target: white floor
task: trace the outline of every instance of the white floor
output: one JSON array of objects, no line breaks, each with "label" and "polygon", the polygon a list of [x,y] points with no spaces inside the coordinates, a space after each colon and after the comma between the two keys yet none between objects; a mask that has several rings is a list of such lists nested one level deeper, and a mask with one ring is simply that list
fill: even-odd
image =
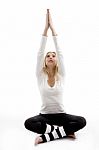
[{"label": "white floor", "polygon": [[97,123],[97,128],[95,128],[96,126],[96,122],[98,121],[91,122],[89,119],[86,127],[78,132],[76,132],[76,140],[65,139],[61,139],[53,141],[47,143],[39,144],[38,146],[34,146],[34,141],[37,134],[33,133],[32,132],[25,129],[24,126],[24,118],[23,120],[21,119],[19,120],[15,118],[16,119],[11,118],[13,119],[8,118],[6,119],[3,118],[0,130],[0,150],[31,150],[36,149],[41,150],[41,149],[45,150],[47,147],[47,150],[54,149],[54,148],[58,150],[62,149],[63,150],[98,150],[99,148],[99,136],[97,131],[99,127]]},{"label": "white floor", "polygon": [[[35,0],[26,1],[24,0],[2,0],[0,3],[0,150],[31,150],[38,149],[49,150],[53,149],[62,150],[99,150],[99,0],[94,1],[86,0],[81,1],[79,0],[72,0],[68,1],[62,0],[57,2],[57,0]],[[40,111],[41,101],[37,85],[35,73],[36,62],[37,56],[37,52],[39,48],[41,37],[45,24],[45,16],[47,7],[51,12],[53,21],[55,26],[55,29],[59,36],[59,44],[61,49],[63,53],[66,72],[66,86],[64,94],[64,102],[66,111],[72,114],[76,114],[84,116],[86,118],[87,116],[87,126],[83,129],[76,133],[77,138],[75,141],[64,139],[54,141],[34,146],[34,140],[37,135],[25,129],[24,124],[25,119],[34,114]],[[52,40],[51,31],[49,34],[46,50],[51,50],[55,48]]]}]

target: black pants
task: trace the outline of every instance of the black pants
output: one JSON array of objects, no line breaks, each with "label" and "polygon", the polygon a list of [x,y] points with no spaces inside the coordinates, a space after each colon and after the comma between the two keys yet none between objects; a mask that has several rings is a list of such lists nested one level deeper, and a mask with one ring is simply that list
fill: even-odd
[{"label": "black pants", "polygon": [[86,125],[86,121],[84,117],[72,115],[65,113],[49,114],[41,114],[40,112],[40,114],[30,118],[26,120],[24,124],[26,129],[27,129],[36,133],[40,134],[44,134],[46,129],[46,124],[53,125],[64,126],[65,130],[67,134],[71,134],[81,129]]}]

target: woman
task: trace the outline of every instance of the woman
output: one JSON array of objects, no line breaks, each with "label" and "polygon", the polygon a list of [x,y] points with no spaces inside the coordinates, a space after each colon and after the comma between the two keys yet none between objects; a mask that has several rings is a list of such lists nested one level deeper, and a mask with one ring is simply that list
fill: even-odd
[{"label": "woman", "polygon": [[[63,56],[61,51],[58,45],[57,36],[57,35],[54,29],[49,9],[47,9],[46,20],[45,28],[42,37],[40,48],[38,52],[37,59],[36,74],[39,88],[42,100],[42,104],[40,113],[37,115],[33,117],[26,120],[24,124],[26,128],[27,129],[36,133],[41,134],[41,135],[36,138],[35,141],[35,145],[46,142],[61,138],[68,137],[75,138],[75,132],[81,129],[86,125],[86,121],[84,117],[67,114],[64,109],[62,102],[63,86],[64,85],[65,71],[63,61]],[[47,32],[49,28],[51,29],[52,33],[52,35],[56,50],[56,52],[48,52],[44,58],[44,51],[47,39]]]}]

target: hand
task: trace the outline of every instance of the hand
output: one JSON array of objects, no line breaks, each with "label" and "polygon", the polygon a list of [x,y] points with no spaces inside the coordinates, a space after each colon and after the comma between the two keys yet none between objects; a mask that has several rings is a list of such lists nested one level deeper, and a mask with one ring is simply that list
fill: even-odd
[{"label": "hand", "polygon": [[53,26],[54,28],[53,24],[50,12],[49,13],[49,9],[47,9],[48,15],[48,21],[50,29],[53,30]]},{"label": "hand", "polygon": [[46,20],[45,28],[43,34],[45,36],[47,36],[47,33],[49,26],[52,32],[52,35],[55,36],[57,35],[53,26],[52,19],[50,14],[49,9],[47,9]]},{"label": "hand", "polygon": [[43,36],[47,36],[47,32],[49,27],[49,19],[48,14],[49,16],[48,12],[49,14],[49,9],[47,9],[46,17],[46,21],[45,26],[43,33]]},{"label": "hand", "polygon": [[46,21],[45,28],[48,29],[49,27],[49,9],[47,9],[46,17]]},{"label": "hand", "polygon": [[48,14],[48,23],[50,28],[52,32],[52,35],[54,36],[58,35],[57,34],[54,28],[52,20],[51,15],[49,11],[49,9],[47,10]]}]

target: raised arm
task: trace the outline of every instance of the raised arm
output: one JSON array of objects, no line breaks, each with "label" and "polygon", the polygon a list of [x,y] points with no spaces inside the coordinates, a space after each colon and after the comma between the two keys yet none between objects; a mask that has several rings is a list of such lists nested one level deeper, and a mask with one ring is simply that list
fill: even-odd
[{"label": "raised arm", "polygon": [[46,16],[46,21],[44,30],[42,36],[39,50],[37,54],[37,58],[36,71],[36,75],[39,79],[40,77],[43,66],[44,58],[44,52],[47,40],[47,32],[49,27],[48,18],[48,10]]},{"label": "raised arm", "polygon": [[58,43],[58,37],[53,25],[53,24],[50,12],[48,13],[49,15],[48,14],[49,18],[49,26],[52,32],[53,39],[55,46],[58,60],[59,73],[61,76],[65,76],[65,72],[64,61],[63,55]]},{"label": "raised arm", "polygon": [[60,75],[64,77],[66,74],[65,72],[64,59],[63,55],[58,43],[60,42],[58,42],[58,38],[55,34],[55,36],[53,36],[53,39],[56,50],[58,62],[59,72]]}]

